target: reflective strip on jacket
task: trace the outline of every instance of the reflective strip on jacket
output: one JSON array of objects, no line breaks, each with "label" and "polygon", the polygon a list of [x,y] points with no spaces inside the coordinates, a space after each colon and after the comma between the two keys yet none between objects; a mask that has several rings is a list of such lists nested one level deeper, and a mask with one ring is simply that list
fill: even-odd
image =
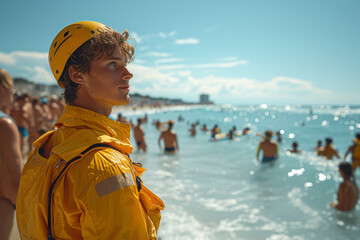
[{"label": "reflective strip on jacket", "polygon": [[[130,125],[117,122],[105,116],[83,108],[67,105],[60,119],[56,124],[57,130],[49,132],[40,137],[34,144],[34,149],[29,155],[22,174],[18,193],[16,214],[19,232],[22,239],[48,239],[48,203],[50,186],[63,170],[64,172],[55,183],[52,194],[51,209],[51,223],[52,235],[56,239],[157,239],[156,234],[161,218],[160,210],[165,209],[162,201],[142,184],[139,192],[136,177],[139,178],[144,169],[133,164],[127,155],[133,151],[129,140],[130,134]],[[95,144],[105,144],[111,147],[94,148],[83,156],[81,155],[82,151]],[[82,156],[68,166],[64,171],[65,164],[76,156]],[[51,152],[49,157],[44,157],[42,152]]]}]

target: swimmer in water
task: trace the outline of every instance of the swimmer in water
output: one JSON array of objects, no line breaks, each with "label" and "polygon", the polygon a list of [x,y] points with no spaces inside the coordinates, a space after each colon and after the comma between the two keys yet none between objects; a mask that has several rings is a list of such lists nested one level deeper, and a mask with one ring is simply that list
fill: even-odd
[{"label": "swimmer in water", "polygon": [[339,171],[344,181],[340,184],[337,194],[337,198],[338,202],[336,203],[330,203],[330,207],[331,206],[338,210],[343,211],[350,211],[354,209],[358,200],[359,194],[359,189],[355,181],[355,179],[352,172],[353,172],[351,166],[348,162],[343,162],[339,164]]},{"label": "swimmer in water", "polygon": [[335,156],[339,159],[340,157],[338,153],[335,149],[335,148],[332,144],[332,139],[330,138],[326,138],[325,141],[325,146],[320,148],[319,148],[318,152],[318,156],[324,156],[328,159],[326,160],[332,160],[333,158],[333,156]]},{"label": "swimmer in water", "polygon": [[214,126],[211,131],[211,137],[214,138],[215,138],[215,135],[221,132],[221,131],[217,124],[215,125]]},{"label": "swimmer in water", "polygon": [[195,136],[196,134],[196,125],[194,122],[191,126],[191,129],[190,127],[189,131],[191,135],[191,136]]},{"label": "swimmer in water", "polygon": [[287,152],[300,154],[302,152],[296,148],[298,148],[298,144],[295,140],[292,144],[292,149],[287,150]]},{"label": "swimmer in water", "polygon": [[263,151],[263,156],[262,163],[271,162],[275,161],[278,157],[278,146],[276,142],[270,140],[273,135],[273,132],[269,130],[268,129],[265,133],[265,137],[259,144],[258,149],[256,155],[257,161],[259,161],[259,157],[260,151]]},{"label": "swimmer in water", "polygon": [[137,119],[138,125],[134,126],[133,131],[135,140],[137,145],[137,149],[138,151],[143,150],[145,153],[147,150],[147,146],[145,140],[145,133],[143,127],[141,126],[143,121],[142,117]]},{"label": "swimmer in water", "polygon": [[353,145],[349,146],[349,147],[344,157],[345,160],[347,156],[350,153],[352,153],[352,167],[353,173],[356,169],[356,168],[360,166],[360,133],[357,133],[356,136],[357,137],[353,139]]},{"label": "swimmer in water", "polygon": [[161,150],[161,140],[165,141],[164,142],[165,147],[164,149],[165,153],[174,153],[179,150],[179,144],[178,146],[177,136],[174,130],[172,130],[173,124],[174,126],[174,121],[170,120],[168,123],[168,129],[164,131],[162,131],[160,136],[158,140],[158,144]]}]

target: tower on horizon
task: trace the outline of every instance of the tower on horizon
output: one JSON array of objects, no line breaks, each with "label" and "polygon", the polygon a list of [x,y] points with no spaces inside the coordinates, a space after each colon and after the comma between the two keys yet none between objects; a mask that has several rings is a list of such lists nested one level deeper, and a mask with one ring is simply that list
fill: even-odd
[{"label": "tower on horizon", "polygon": [[209,104],[210,103],[209,99],[209,95],[207,94],[200,94],[200,104]]}]

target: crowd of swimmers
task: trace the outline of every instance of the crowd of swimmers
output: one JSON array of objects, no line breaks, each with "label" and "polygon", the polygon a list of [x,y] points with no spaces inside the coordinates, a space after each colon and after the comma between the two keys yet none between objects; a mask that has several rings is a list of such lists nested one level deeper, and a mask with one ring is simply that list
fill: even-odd
[{"label": "crowd of swimmers", "polygon": [[[160,120],[156,120],[152,123],[159,132],[158,145],[160,149],[167,153],[176,153],[179,149],[179,145],[176,132],[173,129],[175,121],[171,120],[164,122],[160,122]],[[147,152],[147,145],[145,139],[145,132],[142,124],[148,122],[148,117],[146,113],[143,118],[139,117],[136,124],[131,120],[129,121],[120,114],[118,114],[117,121],[130,124],[133,132],[133,136],[136,143],[137,149],[138,152],[142,151],[143,152]],[[163,148],[161,144],[163,142],[164,146]]]},{"label": "crowd of swimmers", "polygon": [[[337,196],[338,201],[335,203],[330,203],[330,206],[342,211],[350,211],[354,209],[358,200],[359,193],[359,189],[356,183],[354,173],[356,168],[360,166],[360,133],[356,133],[351,145],[348,148],[344,156],[344,161],[338,164],[339,172],[343,180],[338,189]],[[278,144],[282,143],[282,138],[280,130],[276,132],[276,141],[271,140],[273,136],[273,132],[271,130],[267,130],[264,134],[258,133],[256,135],[261,137],[261,141],[259,143],[256,154],[257,161],[260,162],[259,157],[262,151],[262,156],[261,163],[268,163],[273,164],[279,156]],[[221,129],[216,123],[211,130],[207,128],[207,124],[203,124],[200,129],[205,132],[210,132],[212,139],[216,139],[218,135],[223,138],[232,140],[236,138],[236,135],[246,135],[250,132],[250,128],[246,127],[238,133],[235,125],[225,134],[221,134]],[[335,157],[340,158],[338,152],[333,144],[332,138],[328,137],[325,140],[325,145],[323,146],[321,140],[318,140],[317,145],[314,149],[318,156],[326,158],[327,160],[331,160]],[[303,152],[299,149],[299,145],[297,141],[293,141],[291,146],[293,148],[285,150],[287,154],[300,154]],[[190,136],[196,136],[196,128],[199,124],[199,121],[193,123],[189,123],[191,127],[189,128]],[[351,164],[345,160],[350,153],[352,161]],[[178,119],[182,118],[180,115]]]},{"label": "crowd of swimmers", "polygon": [[[344,156],[344,161],[339,164],[338,166],[340,174],[343,180],[338,189],[337,196],[337,203],[330,203],[330,206],[342,211],[350,211],[354,209],[359,197],[359,189],[356,183],[354,173],[356,168],[360,166],[360,133],[357,133],[351,144],[346,152]],[[262,150],[263,154],[262,163],[273,163],[278,157],[278,143],[282,142],[281,136],[277,133],[277,141],[272,141],[273,131],[267,130],[264,137],[261,133],[256,134],[262,138],[259,144],[256,155],[258,162],[259,160],[259,154]],[[325,138],[325,146],[321,146],[323,141],[319,140],[315,149],[318,156],[322,156],[331,161],[335,155],[339,160],[340,156],[332,143],[332,139],[328,137],[329,138]],[[292,144],[292,149],[287,150],[288,153],[293,153],[298,154],[302,152],[298,148],[298,144],[295,140]],[[350,153],[352,156],[352,163],[347,162],[346,159]]]}]

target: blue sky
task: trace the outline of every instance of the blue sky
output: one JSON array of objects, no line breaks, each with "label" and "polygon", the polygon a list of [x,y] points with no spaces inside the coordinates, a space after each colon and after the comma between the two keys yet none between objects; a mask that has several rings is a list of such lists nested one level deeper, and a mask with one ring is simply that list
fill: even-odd
[{"label": "blue sky", "polygon": [[134,74],[131,84],[131,92],[182,99],[189,101],[197,101],[200,93],[208,93],[216,103],[247,104],[258,104],[262,103],[275,104],[360,104],[360,0],[308,0],[298,1],[294,0],[202,1],[101,1],[29,1],[3,0],[0,4],[2,11],[0,18],[0,25],[2,32],[0,39],[0,66],[8,70],[13,77],[25,77],[35,82],[54,83],[47,61],[47,53],[52,40],[63,27],[74,22],[85,20],[99,21],[119,31],[128,30],[137,43],[135,50],[135,61],[128,66]]}]

